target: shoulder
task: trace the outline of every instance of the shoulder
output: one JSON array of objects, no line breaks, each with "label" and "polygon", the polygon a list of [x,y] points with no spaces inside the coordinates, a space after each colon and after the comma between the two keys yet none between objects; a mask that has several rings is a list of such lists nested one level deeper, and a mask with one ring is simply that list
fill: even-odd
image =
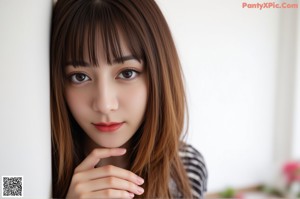
[{"label": "shoulder", "polygon": [[187,172],[188,178],[189,178],[191,182],[193,195],[197,198],[203,198],[205,193],[207,189],[207,182],[208,174],[204,158],[200,152],[190,144],[183,143],[179,151],[179,155],[185,168]]}]

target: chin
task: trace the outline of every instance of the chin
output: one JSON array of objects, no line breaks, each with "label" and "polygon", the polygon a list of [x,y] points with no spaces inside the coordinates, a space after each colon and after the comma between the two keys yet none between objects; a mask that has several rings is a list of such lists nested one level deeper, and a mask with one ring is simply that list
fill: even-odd
[{"label": "chin", "polygon": [[123,143],[125,142],[117,143],[110,143],[106,142],[108,143],[99,143],[99,147],[100,146],[104,148],[122,148],[125,144],[127,142]]}]

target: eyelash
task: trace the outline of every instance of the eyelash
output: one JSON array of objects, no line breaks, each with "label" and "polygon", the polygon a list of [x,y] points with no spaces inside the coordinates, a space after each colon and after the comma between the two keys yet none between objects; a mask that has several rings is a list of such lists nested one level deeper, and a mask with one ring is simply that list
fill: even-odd
[{"label": "eyelash", "polygon": [[[68,78],[72,84],[73,83],[76,84],[80,84],[85,82],[89,80],[91,80],[86,74],[79,72],[74,73],[76,72],[73,73],[68,76]],[[86,81],[79,81],[75,79],[76,77],[76,75],[83,75],[84,76],[84,80]],[[88,80],[85,79],[88,78]]]},{"label": "eyelash", "polygon": [[[81,72],[75,72],[71,74],[68,76],[68,80],[69,79],[71,83],[78,84],[84,83],[85,82],[91,80],[91,78],[87,75]],[[133,77],[128,78],[122,77],[124,78],[116,78],[118,79],[122,79],[126,81],[128,81],[136,78],[136,76],[138,76],[141,72],[138,71],[134,69],[128,68],[126,68],[126,69],[120,72],[117,77],[118,77],[122,74],[123,74],[124,77],[124,74],[123,73],[126,72],[132,72],[136,74],[131,76],[135,76],[132,78]],[[84,75],[84,79],[83,81],[79,81],[74,79],[76,76],[77,75]],[[86,79],[87,77],[88,79],[88,80]]]},{"label": "eyelash", "polygon": [[134,72],[135,74],[136,75],[132,78],[133,77],[127,78],[119,78],[121,79],[128,80],[126,81],[134,79],[136,79],[134,78],[140,74],[140,72],[130,68],[128,68],[124,70],[119,73],[118,78],[122,73],[127,72]]}]

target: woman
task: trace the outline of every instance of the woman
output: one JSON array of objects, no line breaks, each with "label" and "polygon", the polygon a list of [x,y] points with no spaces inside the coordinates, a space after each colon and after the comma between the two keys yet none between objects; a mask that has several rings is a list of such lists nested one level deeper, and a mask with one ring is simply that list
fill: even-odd
[{"label": "woman", "polygon": [[197,150],[181,141],[183,129],[186,104],[180,62],[167,24],[162,14],[154,0],[58,0],[53,11],[51,43],[51,100],[53,179],[53,197],[80,198],[131,198],[135,197],[150,198],[202,198],[206,190],[207,172],[202,156]]}]

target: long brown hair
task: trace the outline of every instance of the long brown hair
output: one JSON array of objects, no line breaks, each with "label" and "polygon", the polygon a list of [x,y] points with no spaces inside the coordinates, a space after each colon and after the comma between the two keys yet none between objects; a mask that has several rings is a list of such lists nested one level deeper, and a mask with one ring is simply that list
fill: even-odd
[{"label": "long brown hair", "polygon": [[108,64],[115,57],[123,57],[120,45],[120,33],[124,36],[127,46],[132,54],[144,62],[147,75],[149,94],[147,108],[144,121],[132,139],[133,152],[131,156],[131,170],[145,179],[143,198],[171,198],[172,194],[169,190],[169,181],[173,178],[184,198],[192,198],[191,190],[188,178],[178,153],[181,144],[186,108],[186,101],[184,91],[182,72],[177,52],[168,26],[159,8],[154,0],[58,0],[53,11],[51,41],[51,116],[52,140],[53,197],[65,197],[73,174],[74,168],[82,161],[80,139],[80,128],[70,113],[64,98],[64,85],[65,79],[63,69],[68,57],[72,60],[83,61],[83,53],[84,45],[88,45],[89,58],[93,65],[97,65],[96,44],[96,37],[100,35]]}]

